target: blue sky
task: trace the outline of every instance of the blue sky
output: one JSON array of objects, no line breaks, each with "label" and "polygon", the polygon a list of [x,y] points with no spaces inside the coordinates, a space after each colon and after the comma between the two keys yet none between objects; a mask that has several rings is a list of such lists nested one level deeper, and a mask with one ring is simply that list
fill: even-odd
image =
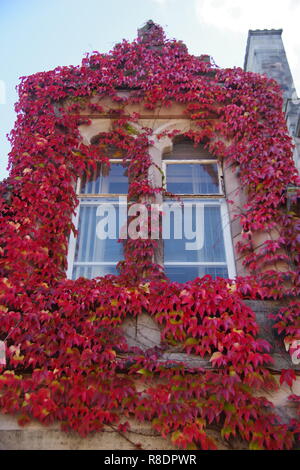
[{"label": "blue sky", "polygon": [[300,88],[300,42],[298,28],[300,13],[300,0],[254,0],[250,1],[238,0],[104,0],[0,0],[0,33],[1,55],[0,78],[0,180],[7,175],[7,155],[10,147],[5,135],[12,129],[15,119],[14,104],[17,100],[15,88],[19,81],[19,77],[46,70],[50,70],[59,65],[76,65],[80,63],[85,53],[95,50],[106,53],[113,48],[114,44],[125,38],[131,40],[136,37],[137,31],[149,18],[163,26],[168,37],[183,40],[192,54],[199,55],[203,53],[211,54],[218,65],[224,67],[243,66],[248,29],[265,28],[283,28],[283,38],[298,93]]}]

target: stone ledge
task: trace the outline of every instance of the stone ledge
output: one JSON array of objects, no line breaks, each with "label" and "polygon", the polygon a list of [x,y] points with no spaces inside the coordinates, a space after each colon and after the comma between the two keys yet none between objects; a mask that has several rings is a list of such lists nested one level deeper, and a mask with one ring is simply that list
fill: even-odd
[{"label": "stone ledge", "polygon": [[60,428],[60,423],[56,423],[48,426],[44,426],[36,421],[30,422],[24,427],[19,426],[16,416],[0,414],[0,450],[105,450],[109,449],[120,450],[124,450],[135,449],[134,443],[136,444],[141,443],[143,448],[147,450],[161,449],[162,450],[170,450],[174,449],[170,441],[164,439],[152,428],[150,424],[131,421],[131,430],[125,433],[124,437],[119,433],[106,426],[103,431],[93,433],[86,438],[84,438],[74,432],[63,432]]},{"label": "stone ledge", "polygon": [[275,321],[268,317],[271,313],[276,313],[288,303],[285,301],[244,300],[244,303],[253,310],[256,316],[256,319],[260,329],[258,336],[264,339],[270,343],[272,347],[270,354],[274,358],[274,363],[269,368],[273,370],[279,371],[283,369],[293,369],[300,372],[300,364],[296,365],[292,363],[290,356],[286,351],[284,346],[283,339],[273,327]]},{"label": "stone ledge", "polygon": [[[0,450],[135,450],[134,444],[141,444],[143,450],[178,450],[168,438],[163,438],[152,428],[150,424],[145,423],[141,424],[131,420],[132,429],[122,436],[117,432],[107,428],[103,431],[92,434],[85,438],[81,437],[74,432],[66,433],[59,429],[59,424],[48,426],[44,426],[36,422],[30,423],[23,428],[18,425],[16,417],[0,414]],[[214,439],[219,450],[240,449],[247,449],[247,444],[238,439],[230,444],[221,438],[220,433],[215,427],[207,429],[208,435]]]},{"label": "stone ledge", "polygon": [[[282,339],[273,327],[274,321],[269,318],[269,314],[278,312],[286,303],[282,301],[246,300],[244,302],[255,314],[260,331],[258,336],[264,339],[270,343],[272,347],[270,353],[274,361],[268,368],[272,371],[277,372],[283,369],[289,369],[300,370],[300,365],[294,365],[291,360],[290,355],[286,352]],[[125,336],[130,347],[138,347],[145,351],[152,348],[161,348],[161,329],[147,313],[140,316],[126,319],[122,326]],[[162,363],[168,361],[180,362],[187,367],[198,368],[212,369],[212,365],[209,361],[209,357],[205,358],[191,354],[187,354],[181,351],[168,351],[164,352],[162,348],[159,360]]]},{"label": "stone ledge", "polygon": [[[118,450],[134,450],[136,447],[116,432],[105,431],[83,438],[76,434],[72,433],[65,433],[59,430],[45,429],[41,426],[36,430],[21,429],[15,430],[0,430],[0,450],[105,450],[109,449]],[[156,449],[167,450],[171,450],[175,448],[167,441],[160,436],[155,436],[136,433],[133,436],[130,432],[126,434],[132,442],[138,444],[140,442],[145,450],[152,450]]]}]

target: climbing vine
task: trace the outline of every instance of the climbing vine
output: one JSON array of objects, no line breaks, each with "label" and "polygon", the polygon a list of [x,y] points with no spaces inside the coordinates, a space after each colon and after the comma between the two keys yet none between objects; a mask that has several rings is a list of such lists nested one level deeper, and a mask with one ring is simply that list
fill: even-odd
[{"label": "climbing vine", "polygon": [[[130,418],[149,422],[162,436],[170,439],[175,446],[191,449],[215,449],[216,443],[209,433],[210,426],[217,426],[224,440],[238,437],[248,442],[251,449],[283,449],[292,447],[300,423],[283,424],[273,409],[272,403],[262,396],[264,390],[276,390],[277,384],[268,368],[272,361],[269,343],[257,338],[258,328],[254,314],[242,299],[271,299],[292,298],[292,303],[280,312],[277,326],[291,344],[300,338],[296,322],[299,317],[299,221],[294,210],[286,210],[287,186],[300,184],[292,158],[291,143],[282,113],[282,100],[276,82],[238,68],[221,70],[202,57],[190,56],[183,42],[167,39],[159,25],[150,27],[132,43],[124,41],[107,54],[94,53],[86,56],[79,67],[65,67],[21,78],[16,126],[11,133],[10,176],[1,183],[0,252],[0,339],[6,343],[7,363],[0,376],[0,405],[2,412],[17,414],[22,425],[34,418],[45,424],[60,421],[64,430],[75,430],[83,436],[112,424],[123,434],[129,429]],[[152,186],[147,172],[152,164],[149,149],[153,142],[153,131],[147,127],[135,132],[132,124],[139,121],[139,112],[126,114],[129,105],[140,104],[148,111],[164,107],[172,108],[173,103],[180,103],[194,126],[184,134],[197,144],[204,143],[211,153],[238,168],[241,185],[246,188],[248,200],[238,216],[243,230],[238,248],[249,274],[234,281],[207,276],[182,284],[169,282],[159,265],[153,263],[157,240],[127,240],[124,246],[124,260],[119,263],[119,275],[93,279],[66,279],[68,239],[73,229],[72,216],[78,203],[74,187],[77,178],[91,171],[97,163],[109,164],[108,149],[114,147],[121,155],[129,177],[129,202],[149,200],[165,190]],[[128,346],[121,327],[126,318],[138,316],[145,312],[161,327],[161,347],[144,351]],[[88,145],[82,141],[78,126],[91,123],[86,115],[99,113],[111,119],[111,130],[101,134]],[[188,367],[179,361],[163,361],[163,353],[172,349],[209,359],[210,368]],[[274,227],[281,228],[278,240],[267,239],[258,249],[254,250],[253,235],[258,232],[270,232]],[[280,260],[290,265],[284,272],[275,271],[273,267]],[[109,109],[102,104],[107,96],[114,105]],[[158,135],[173,137],[179,130]],[[137,380],[144,383],[142,391],[136,387]]]}]

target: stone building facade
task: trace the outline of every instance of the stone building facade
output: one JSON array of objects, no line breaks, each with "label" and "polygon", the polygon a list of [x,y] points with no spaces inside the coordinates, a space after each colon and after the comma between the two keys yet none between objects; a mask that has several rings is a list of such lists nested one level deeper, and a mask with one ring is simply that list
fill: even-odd
[{"label": "stone building facade", "polygon": [[264,74],[269,77],[274,79],[279,83],[283,93],[284,100],[283,109],[285,113],[288,129],[290,134],[294,141],[295,146],[294,153],[294,159],[298,170],[300,166],[300,103],[290,69],[282,38],[282,29],[276,30],[272,30],[250,30],[248,36],[244,65],[244,70]]},{"label": "stone building facade", "polygon": [[[149,173],[149,179],[154,187],[162,185],[162,173],[166,179],[169,168],[173,185],[182,179],[181,165],[188,167],[206,165],[204,180],[216,186],[206,191],[195,191],[209,213],[210,208],[223,220],[218,233],[212,229],[209,235],[214,242],[222,237],[225,250],[211,259],[186,262],[170,256],[166,265],[175,276],[174,280],[182,282],[180,277],[185,270],[197,269],[197,275],[201,276],[201,268],[207,274],[232,278],[250,275],[244,263],[244,256],[237,250],[238,242],[244,240],[245,231],[236,217],[246,202],[247,195],[239,179],[239,168],[235,165],[221,162],[201,144],[195,153],[184,138],[180,140],[180,136],[198,131],[197,126],[185,112],[185,106],[178,102],[169,107],[163,106],[146,109],[143,102],[135,103],[129,100],[127,105],[122,105],[122,116],[138,116],[129,129],[131,135],[150,128],[152,143],[149,152],[154,164]],[[175,449],[174,444],[165,440],[149,425],[132,421],[130,431],[120,433],[108,425],[104,431],[83,439],[72,433],[64,434],[56,423],[46,427],[34,422],[21,429],[14,417],[0,415],[0,449],[130,449],[142,441],[143,449]],[[249,31],[244,70],[267,74],[278,81],[284,90],[284,106],[289,130],[298,146],[299,118],[299,104],[294,95],[295,90],[281,39],[281,30]],[[287,300],[248,300],[244,304],[255,313],[260,329],[260,337],[272,345],[271,355],[275,361],[268,368],[279,383],[281,370],[293,369],[298,376],[293,385],[293,394],[300,394],[300,361],[293,361],[286,351],[282,340],[273,329],[269,314],[275,314],[286,304]],[[84,123],[79,128],[83,143],[87,146],[111,131],[113,121],[120,110],[120,104],[136,92],[120,87],[113,99],[108,95],[99,101],[97,95],[90,98],[87,106],[80,111]],[[146,352],[161,347],[161,328],[150,316],[145,313],[137,317],[128,318],[123,322],[122,327],[129,346]],[[114,258],[103,258],[100,264],[81,255],[80,240],[71,235],[69,247],[69,279],[75,279],[81,276],[92,278],[99,275],[113,274],[116,263]],[[77,211],[74,222],[82,235],[88,220],[88,207],[91,213],[95,198],[106,197],[105,203],[114,203],[114,198],[124,195],[124,191],[103,190],[95,189],[100,176],[96,172],[94,176],[77,185],[81,214]],[[175,348],[162,352],[160,359],[162,364],[172,361],[180,362],[186,369],[197,367],[206,370],[213,369],[211,360]],[[294,407],[288,400],[291,390],[284,384],[275,392],[267,396],[285,423],[295,415]],[[276,242],[280,236],[280,229],[276,226],[271,232],[262,230],[253,235],[254,252],[261,250],[266,241]],[[212,428],[210,432],[219,449],[245,448],[245,444],[238,439],[229,442],[221,436]],[[288,262],[284,259],[273,263],[270,267],[276,272],[284,273],[290,269]],[[120,156],[115,155],[110,159],[116,170],[115,179],[111,183],[125,184],[117,170]],[[149,21],[145,28],[139,32],[140,38],[146,37],[155,25]],[[177,193],[189,200],[195,194],[189,189]],[[163,264],[163,249],[157,249],[156,264]],[[100,103],[102,110],[90,112],[91,105],[96,108]],[[136,383],[137,390],[143,390],[144,383]],[[296,145],[294,160],[298,162],[298,150]],[[91,240],[87,232],[84,244]],[[209,115],[207,119],[216,119],[217,115]],[[171,137],[173,131],[177,131],[177,137]],[[114,254],[115,245],[108,248]],[[226,200],[233,200],[230,205],[226,206]],[[160,194],[154,201],[160,203]],[[193,280],[193,274],[187,280]],[[158,46],[149,44],[153,48]]]}]

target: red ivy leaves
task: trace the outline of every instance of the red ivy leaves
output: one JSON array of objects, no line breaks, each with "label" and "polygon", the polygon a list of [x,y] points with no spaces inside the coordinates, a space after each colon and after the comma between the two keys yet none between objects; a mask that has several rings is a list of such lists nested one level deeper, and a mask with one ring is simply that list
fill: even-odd
[{"label": "red ivy leaves", "polygon": [[295,371],[291,369],[287,370],[286,369],[282,369],[281,372],[280,380],[280,384],[287,383],[288,386],[289,384],[289,387],[292,387],[294,380],[296,380],[296,376]]},{"label": "red ivy leaves", "polygon": [[[118,422],[123,415],[150,421],[160,433],[181,447],[211,449],[217,446],[206,432],[211,423],[221,425],[224,439],[238,435],[250,443],[251,448],[281,449],[292,445],[292,435],[286,426],[279,423],[270,403],[254,395],[259,389],[274,389],[274,381],[265,367],[270,361],[268,344],[256,338],[258,330],[254,315],[240,298],[279,298],[285,294],[299,295],[299,275],[296,270],[285,274],[274,272],[269,265],[286,256],[281,250],[285,246],[297,264],[299,256],[299,225],[296,218],[282,210],[286,197],[285,191],[288,183],[297,184],[297,174],[292,162],[291,143],[286,133],[279,90],[274,82],[240,69],[218,70],[206,61],[190,55],[182,42],[166,40],[161,28],[156,25],[148,34],[131,43],[124,41],[107,54],[94,53],[84,58],[80,67],[60,67],[22,79],[19,89],[18,118],[11,135],[10,176],[0,186],[0,275],[0,340],[7,338],[8,368],[0,377],[0,406],[4,412],[19,413],[22,425],[32,416],[46,424],[58,419],[65,430],[75,430],[83,436]],[[122,157],[130,179],[130,200],[139,201],[163,192],[163,188],[153,188],[147,178],[152,161],[149,152],[154,137],[151,129],[142,128],[137,131],[131,124],[139,120],[139,113],[125,114],[124,107],[142,103],[145,109],[183,104],[195,127],[186,133],[196,144],[204,142],[213,154],[239,166],[242,185],[248,188],[248,203],[242,210],[240,221],[247,239],[239,248],[247,253],[246,262],[254,274],[237,280],[235,285],[228,281],[207,277],[180,285],[167,282],[160,266],[153,263],[157,242],[149,240],[128,241],[124,247],[124,261],[119,263],[120,275],[93,280],[81,279],[70,281],[65,278],[68,237],[73,228],[71,218],[78,202],[74,190],[76,179],[100,162],[108,164],[107,149],[114,147]],[[120,327],[126,317],[139,315],[145,311],[162,326],[162,349],[145,352],[128,348]],[[112,131],[100,134],[90,145],[84,145],[77,126],[91,122],[83,112],[107,114],[112,120]],[[200,357],[210,358],[214,370],[186,369],[181,362],[160,360],[163,353],[170,346]],[[297,333],[298,304],[294,303],[278,319],[277,328],[294,338]],[[281,226],[281,240],[266,242],[259,252],[253,252],[252,232],[268,230],[275,226]],[[135,387],[135,379],[145,380],[145,390],[139,393]],[[108,95],[113,103],[108,110],[100,101]],[[292,374],[287,371],[281,378],[291,384]],[[180,131],[176,130],[161,133],[171,138]],[[287,275],[292,287],[281,289]],[[122,420],[118,430],[125,433],[127,426]],[[271,269],[260,272],[263,265]]]}]

